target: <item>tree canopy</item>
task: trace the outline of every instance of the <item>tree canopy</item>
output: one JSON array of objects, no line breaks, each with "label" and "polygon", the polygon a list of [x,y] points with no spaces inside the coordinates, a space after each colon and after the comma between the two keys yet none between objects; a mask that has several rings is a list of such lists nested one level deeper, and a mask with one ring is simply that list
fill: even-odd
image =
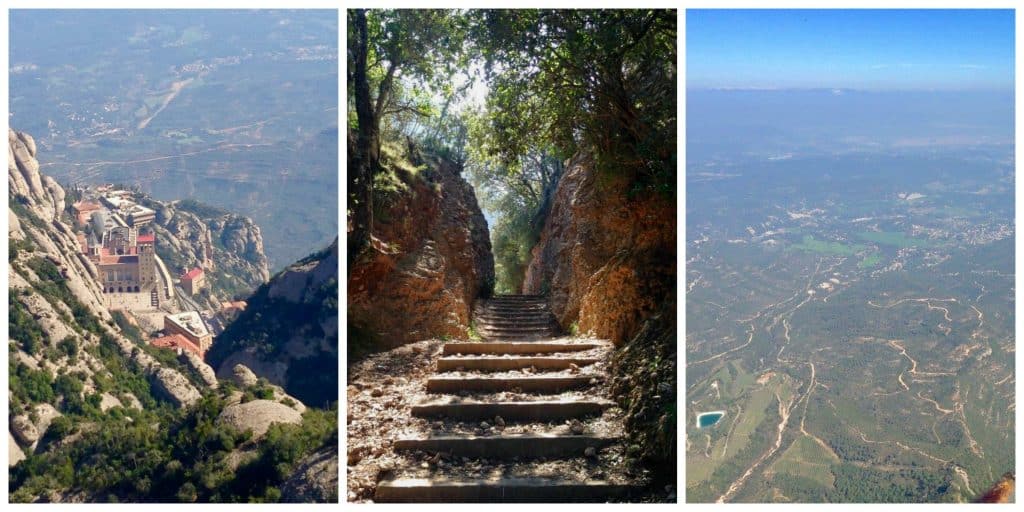
[{"label": "tree canopy", "polygon": [[[498,217],[492,228],[499,278],[511,292],[518,286],[530,250],[541,228],[547,207],[568,158],[582,152],[593,156],[599,171],[628,177],[631,193],[674,195],[676,155],[676,14],[674,10],[349,10],[349,171],[350,261],[368,243],[373,224],[374,176],[387,171],[380,158],[381,140],[415,143],[456,163],[467,172],[485,209]],[[479,82],[487,85],[483,102],[470,93]]]}]

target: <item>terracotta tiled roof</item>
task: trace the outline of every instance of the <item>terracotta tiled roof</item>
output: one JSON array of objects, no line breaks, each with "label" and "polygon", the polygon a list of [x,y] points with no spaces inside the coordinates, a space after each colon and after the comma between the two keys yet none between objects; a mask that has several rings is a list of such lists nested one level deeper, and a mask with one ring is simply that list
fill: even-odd
[{"label": "terracotta tiled roof", "polygon": [[137,236],[137,243],[155,243],[155,234],[150,233],[143,235],[141,234]]},{"label": "terracotta tiled roof", "polygon": [[198,267],[192,269],[182,276],[182,279],[186,279],[189,280],[194,279],[199,276],[203,274],[203,270]]},{"label": "terracotta tiled roof", "polygon": [[189,340],[180,334],[172,334],[174,335],[165,336],[153,339],[151,345],[163,348],[169,348],[173,349],[180,348],[190,351],[202,357],[203,354],[199,347]]}]

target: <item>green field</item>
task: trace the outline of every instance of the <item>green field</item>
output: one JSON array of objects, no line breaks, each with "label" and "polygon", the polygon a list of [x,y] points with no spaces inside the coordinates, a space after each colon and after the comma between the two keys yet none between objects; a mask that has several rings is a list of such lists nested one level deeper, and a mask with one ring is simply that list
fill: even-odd
[{"label": "green field", "polygon": [[838,242],[833,242],[816,240],[813,236],[805,235],[802,242],[792,246],[792,248],[803,251],[812,252],[823,254],[847,256],[852,256],[861,251],[866,249],[866,245],[856,244],[845,244]]},{"label": "green field", "polygon": [[858,268],[868,268],[877,266],[881,262],[881,257],[878,253],[874,253],[861,260],[858,264]]}]

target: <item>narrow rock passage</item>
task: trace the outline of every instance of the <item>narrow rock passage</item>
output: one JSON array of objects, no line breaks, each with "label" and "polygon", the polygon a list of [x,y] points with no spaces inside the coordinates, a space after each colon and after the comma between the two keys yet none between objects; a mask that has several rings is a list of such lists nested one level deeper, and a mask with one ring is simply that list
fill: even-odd
[{"label": "narrow rock passage", "polygon": [[408,407],[414,429],[406,429],[394,439],[392,449],[408,462],[388,472],[375,488],[375,502],[483,501],[522,502],[535,501],[603,501],[623,499],[642,486],[641,476],[629,472],[622,441],[622,411],[608,400],[606,361],[613,346],[607,341],[560,337],[544,296],[508,295],[485,300],[475,313],[475,324],[484,342],[446,342],[423,386],[426,392]]}]

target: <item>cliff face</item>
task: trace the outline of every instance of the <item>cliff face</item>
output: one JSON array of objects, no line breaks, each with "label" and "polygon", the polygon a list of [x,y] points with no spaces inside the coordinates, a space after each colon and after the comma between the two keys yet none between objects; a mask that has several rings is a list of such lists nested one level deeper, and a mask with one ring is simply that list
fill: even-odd
[{"label": "cliff face", "polygon": [[157,396],[179,406],[191,406],[200,396],[195,384],[175,369],[166,367],[131,341],[115,326],[111,313],[104,304],[92,263],[81,255],[72,228],[61,219],[64,208],[64,190],[52,179],[39,173],[34,141],[28,135],[9,131],[9,240],[11,245],[8,256],[11,363],[11,406],[12,430],[25,452],[32,452],[44,436],[52,418],[62,414],[58,410],[78,410],[82,401],[92,400],[102,411],[117,406],[140,408],[145,404],[154,405],[151,397],[125,387],[111,386],[111,375],[124,374],[123,365],[127,362],[148,379]]},{"label": "cliff face", "polygon": [[250,218],[218,210],[208,206],[190,201],[166,203],[149,200],[147,204],[151,205],[157,212],[154,229],[160,242],[157,250],[165,260],[171,274],[177,274],[198,266],[205,270],[212,291],[220,300],[227,300],[236,295],[246,295],[269,279],[268,259],[265,255],[261,230]]},{"label": "cliff face", "polygon": [[382,198],[375,207],[372,246],[359,255],[349,270],[348,285],[348,312],[350,339],[359,339],[365,349],[387,348],[432,337],[448,336],[461,338],[467,335],[474,300],[482,294],[489,294],[494,284],[494,265],[487,226],[471,186],[461,177],[457,165],[442,159],[429,159],[419,172],[396,169],[397,192]]},{"label": "cliff face", "polygon": [[338,399],[338,314],[337,297],[338,269],[338,239],[329,247],[288,267],[259,288],[248,300],[248,308],[216,338],[207,358],[222,379],[230,377],[236,364],[243,364],[273,384],[279,385],[305,403],[317,407],[325,407]]},{"label": "cliff face", "polygon": [[676,224],[674,203],[659,197],[630,198],[624,177],[600,176],[594,171],[592,161],[584,155],[578,155],[569,162],[559,183],[539,241],[534,248],[523,286],[524,293],[549,294],[553,312],[565,330],[578,321],[578,330],[620,344],[638,332],[644,320],[654,312],[665,297],[675,291]]},{"label": "cliff face", "polygon": [[578,332],[613,340],[617,346],[610,365],[612,395],[625,412],[625,425],[630,447],[628,456],[644,460],[664,484],[675,484],[677,414],[675,408],[677,345],[676,316],[676,223],[674,202],[657,196],[630,198],[624,177],[598,175],[587,156],[578,155],[570,161],[560,181],[538,243],[533,249],[523,292],[549,294],[552,310],[565,330],[577,322]]}]

